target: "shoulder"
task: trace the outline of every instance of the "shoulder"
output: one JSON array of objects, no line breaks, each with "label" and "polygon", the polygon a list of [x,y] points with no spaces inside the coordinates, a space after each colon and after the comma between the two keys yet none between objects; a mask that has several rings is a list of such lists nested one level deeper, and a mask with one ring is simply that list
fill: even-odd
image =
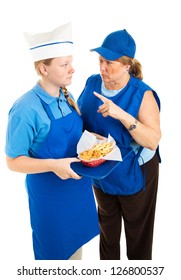
[{"label": "shoulder", "polygon": [[9,116],[14,117],[16,117],[29,123],[33,121],[32,120],[41,110],[42,106],[39,98],[33,90],[33,89],[24,94],[15,101],[11,108],[9,112]]},{"label": "shoulder", "polygon": [[130,85],[134,87],[136,89],[138,89],[138,91],[141,95],[143,98],[144,93],[147,91],[152,91],[153,95],[156,100],[157,103],[160,109],[160,100],[158,95],[156,91],[146,83],[143,81],[135,77],[131,76],[130,81]]},{"label": "shoulder", "polygon": [[34,92],[33,89],[29,91],[24,94],[17,99],[12,106],[12,108],[27,109],[32,107],[37,102],[39,98],[38,97]]},{"label": "shoulder", "polygon": [[101,78],[100,74],[94,74],[90,76],[87,78],[86,84],[88,84],[94,82],[101,82],[102,81]]},{"label": "shoulder", "polygon": [[130,85],[134,86],[134,87],[139,89],[143,91],[152,90],[153,90],[150,86],[143,81],[135,77],[131,76],[130,79]]}]

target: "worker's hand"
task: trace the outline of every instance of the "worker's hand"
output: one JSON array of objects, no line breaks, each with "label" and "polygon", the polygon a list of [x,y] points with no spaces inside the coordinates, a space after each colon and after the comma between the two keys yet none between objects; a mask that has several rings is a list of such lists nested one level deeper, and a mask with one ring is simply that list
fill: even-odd
[{"label": "worker's hand", "polygon": [[122,109],[109,99],[102,95],[95,92],[94,91],[94,95],[100,99],[103,103],[103,104],[99,106],[99,108],[97,112],[102,114],[103,118],[104,117],[110,116],[116,119],[119,119],[120,114]]},{"label": "worker's hand", "polygon": [[61,159],[57,159],[53,161],[52,171],[59,177],[62,179],[70,179],[68,178],[77,179],[81,179],[81,176],[74,172],[70,165],[73,162],[79,162],[81,161],[77,158],[63,158]]},{"label": "worker's hand", "polygon": [[90,132],[94,135],[95,135],[97,139],[101,140],[105,140],[107,138],[99,134],[92,132]]}]

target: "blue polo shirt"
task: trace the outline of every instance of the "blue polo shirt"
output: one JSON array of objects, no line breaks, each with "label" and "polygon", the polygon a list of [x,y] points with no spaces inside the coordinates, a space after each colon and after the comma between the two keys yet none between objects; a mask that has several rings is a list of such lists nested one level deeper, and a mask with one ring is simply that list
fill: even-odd
[{"label": "blue polo shirt", "polygon": [[[60,90],[60,97],[55,97],[51,96],[37,83],[32,89],[20,97],[13,105],[9,112],[7,129],[6,136],[6,142],[5,151],[8,156],[12,158],[15,158],[22,155],[27,156],[33,156],[35,152],[39,149],[40,144],[44,141],[49,131],[50,127],[50,120],[47,114],[42,105],[40,98],[49,105],[53,114],[56,119],[63,117],[72,112],[66,101],[64,94]],[[69,93],[72,99],[74,97]]]}]

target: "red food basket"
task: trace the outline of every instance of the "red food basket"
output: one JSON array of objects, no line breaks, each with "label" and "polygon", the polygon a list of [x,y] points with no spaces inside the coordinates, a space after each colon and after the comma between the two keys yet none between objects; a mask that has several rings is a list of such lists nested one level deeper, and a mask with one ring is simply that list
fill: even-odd
[{"label": "red food basket", "polygon": [[99,159],[91,160],[87,161],[81,160],[81,161],[85,166],[94,167],[98,166],[107,160],[103,158],[101,158]]}]

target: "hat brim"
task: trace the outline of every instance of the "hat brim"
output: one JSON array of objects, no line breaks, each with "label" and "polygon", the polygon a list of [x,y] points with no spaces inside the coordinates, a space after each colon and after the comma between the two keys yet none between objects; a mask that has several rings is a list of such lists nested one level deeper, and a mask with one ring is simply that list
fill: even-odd
[{"label": "hat brim", "polygon": [[117,60],[117,59],[122,57],[123,55],[124,57],[124,54],[120,54],[119,52],[119,54],[108,49],[103,47],[100,47],[92,49],[89,51],[94,51],[98,53],[103,57],[108,60]]}]

